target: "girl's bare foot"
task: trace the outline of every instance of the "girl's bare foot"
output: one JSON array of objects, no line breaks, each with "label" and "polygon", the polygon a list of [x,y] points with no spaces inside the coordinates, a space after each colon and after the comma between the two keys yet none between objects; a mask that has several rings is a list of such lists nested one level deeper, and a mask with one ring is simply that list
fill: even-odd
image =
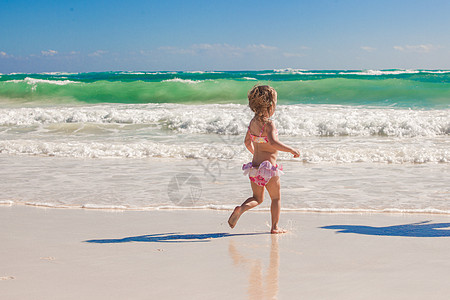
[{"label": "girl's bare foot", "polygon": [[240,206],[236,206],[234,210],[230,217],[229,216],[228,223],[231,228],[234,228],[241,214],[240,211],[241,211]]},{"label": "girl's bare foot", "polygon": [[289,232],[287,230],[276,227],[276,228],[271,229],[271,234],[278,234],[285,233]]}]

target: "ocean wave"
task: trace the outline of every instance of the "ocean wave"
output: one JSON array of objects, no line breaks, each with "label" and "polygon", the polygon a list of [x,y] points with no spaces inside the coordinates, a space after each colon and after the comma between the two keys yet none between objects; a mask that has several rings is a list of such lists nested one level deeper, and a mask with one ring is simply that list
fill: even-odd
[{"label": "ocean wave", "polygon": [[13,201],[9,200],[0,200],[0,205],[13,205],[14,203]]},{"label": "ocean wave", "polygon": [[286,68],[284,69],[274,69],[273,72],[276,73],[292,73],[308,71],[309,70],[303,69]]},{"label": "ocean wave", "polygon": [[122,72],[118,72],[117,74],[124,75],[140,75],[155,74],[153,73],[145,72],[129,71],[120,71]]},{"label": "ocean wave", "polygon": [[192,74],[222,74],[225,72],[217,71],[185,71],[181,73]]},{"label": "ocean wave", "polygon": [[425,73],[436,74],[450,74],[450,70],[422,70],[421,72]]},{"label": "ocean wave", "polygon": [[[205,210],[228,211],[232,211],[235,207],[235,205],[220,205],[216,204],[194,205],[187,206],[179,205],[166,205],[146,206],[124,205],[114,205],[90,203],[82,204],[76,204],[68,205],[55,202],[36,202],[28,201],[24,202],[16,201],[0,201],[0,205],[4,204],[9,206],[14,205],[21,205],[48,208],[54,208],[89,209],[109,211],[129,211],[144,211],[167,210]],[[422,208],[398,208],[394,207],[384,208],[335,208],[313,207],[294,207],[282,207],[281,210],[285,212],[321,213],[363,214],[385,213],[392,214],[442,214],[446,215],[450,214],[450,210],[436,208],[432,207]],[[256,207],[254,211],[270,211],[270,207]]]},{"label": "ocean wave", "polygon": [[204,82],[204,80],[197,80],[185,79],[175,78],[173,79],[164,80],[161,82],[175,82],[184,83],[195,84],[200,82]]},{"label": "ocean wave", "polygon": [[212,159],[228,159],[236,157],[244,149],[240,146],[226,145],[195,144],[195,145],[186,144],[176,145],[144,141],[124,144],[120,143],[96,142],[80,142],[76,141],[66,142],[58,142],[27,140],[14,140],[12,141],[0,141],[0,154],[17,155],[31,155],[61,157],[86,158],[146,158],[151,157],[170,158],[193,159],[197,158]]},{"label": "ocean wave", "polygon": [[412,69],[400,70],[372,70],[368,69],[370,70],[347,71],[342,71],[336,74],[343,75],[364,75],[372,76],[393,75],[416,74],[446,74],[450,73],[450,70],[416,70]]},{"label": "ocean wave", "polygon": [[268,73],[260,74],[265,76],[270,75],[278,74],[285,75],[336,75],[340,73],[328,71],[315,71],[300,69],[296,69],[288,68],[286,69],[276,69],[272,71],[275,73]]},{"label": "ocean wave", "polygon": [[[385,70],[376,70],[372,69],[352,71],[352,70],[341,71],[323,70],[319,71],[315,70],[314,71],[310,70],[298,69],[286,68],[288,69],[277,69],[273,71],[275,74],[298,75],[353,75],[376,76],[382,76],[401,75],[408,74],[406,75],[415,74],[446,74],[450,73],[450,70],[425,70],[407,69]],[[273,75],[273,73],[266,73],[263,75]]]},{"label": "ocean wave", "polygon": [[177,74],[180,72],[170,71],[155,71],[157,72],[149,71],[120,71],[118,72],[112,72],[111,75],[152,75],[170,75]]},{"label": "ocean wave", "polygon": [[92,204],[88,204],[90,203],[81,205],[81,208],[88,209],[92,209],[111,210],[125,210],[130,208],[124,205],[110,205]]},{"label": "ocean wave", "polygon": [[421,72],[418,70],[364,70],[362,71],[358,71],[354,72],[350,71],[340,72],[337,74],[344,75],[372,75],[376,76],[385,75],[391,75],[410,74],[416,74]]},{"label": "ocean wave", "polygon": [[[235,104],[188,105],[164,104],[148,104],[146,105],[133,105],[70,107],[4,108],[0,109],[0,126],[35,126],[53,124],[82,123],[105,124],[143,124],[182,133],[191,134],[244,135],[251,117],[251,113],[247,106]],[[296,105],[279,105],[274,118],[280,135],[305,137],[316,136],[382,136],[406,138],[419,136],[428,137],[450,135],[450,110],[419,110],[364,108],[359,108],[344,106]]]},{"label": "ocean wave", "polygon": [[76,75],[80,73],[61,72],[41,72],[43,73],[39,73],[37,74],[46,75],[54,75],[59,76]]},{"label": "ocean wave", "polygon": [[34,85],[34,86],[41,83],[47,84],[60,85],[64,85],[76,83],[81,83],[79,82],[68,80],[53,80],[39,79],[28,77],[24,78],[26,79],[18,80],[9,80],[4,82],[9,83],[22,83],[22,82],[26,83],[30,85]]},{"label": "ocean wave", "polygon": [[[252,88],[258,76],[244,76],[249,74],[232,74],[233,78],[227,79],[216,78],[202,74],[193,74],[186,79],[180,75],[172,79],[172,75],[161,75],[159,79],[151,78],[145,79],[145,75],[139,76],[139,80],[113,73],[115,74],[103,74],[102,80],[91,81],[96,75],[85,74],[61,77],[55,76],[48,78],[36,78],[29,76],[20,79],[13,77],[9,80],[0,81],[0,103],[5,101],[11,103],[15,101],[19,104],[24,102],[37,103],[41,102],[58,104],[70,102],[81,103],[127,103],[131,104],[144,103],[189,103],[193,104],[220,103],[247,103],[247,91]],[[443,80],[438,82],[391,78],[378,80],[363,78],[349,78],[335,77],[319,73],[309,80],[298,75],[291,79],[269,81],[265,80],[260,83],[272,85],[278,92],[279,104],[325,104],[386,106],[420,108],[449,108],[450,82]]]},{"label": "ocean wave", "polygon": [[[9,140],[0,142],[0,154],[15,155],[25,155],[82,158],[149,158],[153,157],[164,158],[192,159],[229,160],[245,161],[249,159],[249,155],[241,144],[220,142],[212,143],[182,143],[174,144],[143,141],[122,143],[112,142],[62,141],[58,142],[34,140]],[[406,146],[402,144],[390,143],[381,144],[373,143],[362,144],[346,142],[322,145],[318,143],[308,144],[300,140],[289,142],[295,147],[299,148],[301,154],[299,160],[305,163],[362,163],[360,162],[401,164],[408,163],[420,164],[427,163],[450,163],[450,152],[444,145],[431,147],[424,145],[410,144]],[[286,153],[280,153],[279,160],[293,160],[292,156]]]}]

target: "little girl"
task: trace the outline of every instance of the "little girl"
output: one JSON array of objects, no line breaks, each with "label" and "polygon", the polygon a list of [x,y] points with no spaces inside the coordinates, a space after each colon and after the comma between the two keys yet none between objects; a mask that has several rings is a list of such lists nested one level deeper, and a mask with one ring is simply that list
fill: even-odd
[{"label": "little girl", "polygon": [[265,186],[271,198],[271,218],[272,222],[271,233],[283,233],[287,230],[279,229],[278,224],[280,213],[280,182],[279,175],[282,174],[282,167],[276,164],[278,151],[289,152],[293,154],[295,158],[300,156],[299,151],[284,144],[278,140],[278,133],[273,122],[269,118],[274,114],[277,101],[277,92],[271,87],[266,85],[264,86],[256,86],[248,92],[249,105],[251,109],[255,114],[254,118],[250,121],[244,142],[246,147],[253,155],[253,161],[243,165],[244,175],[249,175],[253,196],[247,199],[241,206],[237,206],[229,218],[228,223],[233,229],[243,212],[255,207],[263,202]]}]

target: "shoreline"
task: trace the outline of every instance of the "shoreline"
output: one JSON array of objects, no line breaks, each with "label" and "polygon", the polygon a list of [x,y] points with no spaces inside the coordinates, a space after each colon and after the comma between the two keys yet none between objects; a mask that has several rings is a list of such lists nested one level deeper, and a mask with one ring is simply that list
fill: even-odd
[{"label": "shoreline", "polygon": [[[232,204],[229,208],[221,207],[210,207],[214,205],[208,205],[204,207],[195,207],[167,206],[142,208],[112,207],[92,206],[88,205],[82,206],[53,206],[49,204],[20,203],[16,203],[12,201],[0,201],[0,208],[5,207],[12,207],[16,206],[23,207],[34,207],[40,209],[55,209],[62,210],[66,209],[71,210],[88,210],[110,212],[138,212],[161,211],[221,211],[232,212],[235,206],[240,205],[237,203],[234,207]],[[281,211],[285,213],[324,214],[347,214],[370,215],[375,214],[400,215],[404,214],[409,215],[435,215],[450,216],[450,211],[435,209],[416,209],[418,210],[408,209],[388,208],[383,210],[367,209],[326,208],[320,209],[310,208],[283,208],[282,206]],[[257,207],[250,210],[254,212],[262,213],[266,212],[270,212],[270,207]]]},{"label": "shoreline", "polygon": [[[77,159],[73,158],[0,156],[0,176],[4,179],[0,184],[0,202],[4,205],[22,205],[26,204],[37,206],[92,209],[96,208],[109,209],[144,210],[167,209],[192,209],[231,210],[251,195],[251,188],[241,169],[242,164],[238,161],[218,160],[184,160],[154,159],[143,160],[105,159]],[[448,202],[450,191],[446,180],[449,169],[447,165],[391,165],[364,163],[358,164],[325,164],[309,165],[298,162],[283,162],[286,172],[282,179],[282,211],[296,210],[303,211],[373,213],[450,213]],[[270,201],[265,201],[256,209],[269,210]],[[179,186],[176,182],[185,182]],[[268,193],[264,199],[269,200]]]},{"label": "shoreline", "polygon": [[9,299],[95,299],[99,298],[124,299],[145,299],[154,298],[175,299],[186,297],[209,299],[213,297],[221,299],[254,297],[258,298],[357,299],[422,299],[426,297],[443,300],[450,291],[448,270],[450,266],[450,254],[447,250],[450,245],[450,219],[447,215],[413,214],[355,214],[282,212],[280,225],[289,230],[288,234],[270,235],[268,225],[270,214],[247,212],[239,221],[235,229],[231,230],[227,225],[228,211],[197,210],[111,211],[87,209],[44,209],[26,206],[0,206],[0,226],[5,229],[0,234],[3,246],[0,250],[0,284],[3,296]]}]

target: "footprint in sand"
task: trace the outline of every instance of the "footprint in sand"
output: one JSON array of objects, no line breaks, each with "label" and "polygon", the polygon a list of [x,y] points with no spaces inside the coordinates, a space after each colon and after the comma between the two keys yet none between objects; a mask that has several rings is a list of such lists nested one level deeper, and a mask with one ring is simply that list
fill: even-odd
[{"label": "footprint in sand", "polygon": [[0,277],[0,280],[12,280],[16,278],[13,276],[2,276],[4,277]]}]

